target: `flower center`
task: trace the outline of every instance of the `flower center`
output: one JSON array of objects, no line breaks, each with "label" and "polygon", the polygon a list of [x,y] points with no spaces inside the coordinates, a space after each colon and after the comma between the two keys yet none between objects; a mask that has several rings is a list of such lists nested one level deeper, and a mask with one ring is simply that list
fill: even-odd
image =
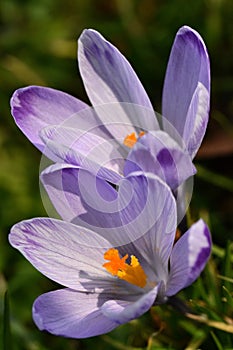
[{"label": "flower center", "polygon": [[132,148],[140,137],[141,137],[146,133],[143,131],[142,130],[139,134],[139,135],[137,138],[135,132],[132,133],[126,136],[123,142],[124,145],[130,148]]},{"label": "flower center", "polygon": [[103,267],[114,276],[116,276],[126,281],[139,287],[144,288],[146,284],[147,277],[137,258],[133,255],[131,255],[131,261],[129,265],[127,262],[128,254],[121,258],[117,249],[111,247],[104,255],[104,259],[110,261],[103,264]]}]

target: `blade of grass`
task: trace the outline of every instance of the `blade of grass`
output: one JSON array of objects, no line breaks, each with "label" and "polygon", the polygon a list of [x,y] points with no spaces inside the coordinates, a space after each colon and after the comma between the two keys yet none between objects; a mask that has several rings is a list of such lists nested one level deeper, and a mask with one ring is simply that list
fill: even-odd
[{"label": "blade of grass", "polygon": [[[214,260],[210,259],[207,265],[204,273],[205,281],[205,282],[208,287],[208,303],[210,307],[217,311],[221,313],[222,310],[221,305],[222,307],[221,297],[220,293],[217,292],[219,289],[219,279],[216,277],[217,273],[217,268]],[[211,291],[217,291],[214,293]]]},{"label": "blade of grass", "polygon": [[224,350],[220,342],[217,337],[213,331],[210,332],[210,333],[216,345],[218,350]]},{"label": "blade of grass", "polygon": [[231,283],[233,283],[233,278],[228,277],[220,275],[217,275],[218,278],[228,282]]},{"label": "blade of grass", "polygon": [[186,350],[194,350],[198,349],[201,344],[203,343],[207,336],[205,333],[201,332],[198,331],[197,333],[191,340],[185,349]]},{"label": "blade of grass", "polygon": [[[232,275],[232,269],[231,258],[233,254],[232,253],[232,242],[228,241],[227,244],[225,252],[224,262],[223,266],[222,275],[229,277]],[[230,290],[232,286],[231,287],[231,283],[227,280],[225,280],[223,288],[225,288],[224,290],[225,292]],[[229,304],[227,303],[225,303],[223,307],[223,309],[224,313],[229,315]],[[231,302],[232,304],[232,297],[229,298],[229,303]],[[230,292],[229,295],[230,297]]]},{"label": "blade of grass", "polygon": [[3,323],[3,350],[12,350],[11,334],[10,323],[10,314],[9,299],[7,291],[6,291],[4,295],[4,304]]},{"label": "blade of grass", "polygon": [[233,326],[232,324],[228,324],[220,321],[216,321],[210,320],[207,318],[202,316],[191,314],[186,314],[187,317],[196,321],[207,325],[210,327],[218,329],[226,332],[231,333],[233,334]]},{"label": "blade of grass", "polygon": [[226,307],[226,311],[225,313],[229,315],[229,313],[230,315],[233,308],[233,298],[231,292],[224,286],[222,286],[225,296],[226,300],[227,300]]}]

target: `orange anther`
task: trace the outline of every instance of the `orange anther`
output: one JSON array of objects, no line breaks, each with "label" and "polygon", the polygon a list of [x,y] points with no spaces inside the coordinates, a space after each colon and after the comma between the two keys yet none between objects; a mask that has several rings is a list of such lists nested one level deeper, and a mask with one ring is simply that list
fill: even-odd
[{"label": "orange anther", "polygon": [[135,132],[132,133],[126,136],[123,142],[125,146],[130,147],[128,148],[132,148],[135,144],[137,142],[138,138],[142,137],[145,133],[146,132],[142,131],[139,134],[139,135],[137,138]]},{"label": "orange anther", "polygon": [[126,263],[127,257],[128,259],[128,254],[121,258],[117,249],[111,248],[104,254],[104,259],[108,260],[110,261],[104,264],[103,263],[103,267],[114,276],[116,276],[130,283],[140,287],[142,288],[145,287],[147,277],[137,258],[133,255],[131,255],[131,260],[130,264]]}]

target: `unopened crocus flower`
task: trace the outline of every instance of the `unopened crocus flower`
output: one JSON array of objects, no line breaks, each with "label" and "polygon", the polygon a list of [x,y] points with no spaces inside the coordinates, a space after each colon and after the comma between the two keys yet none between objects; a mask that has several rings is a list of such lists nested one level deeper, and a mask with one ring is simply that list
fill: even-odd
[{"label": "unopened crocus flower", "polygon": [[[101,227],[98,232],[67,222],[49,218],[36,218],[16,224],[11,230],[9,238],[11,245],[16,248],[42,273],[65,288],[49,292],[38,297],[33,306],[33,319],[40,330],[45,330],[56,335],[75,338],[85,338],[109,332],[116,327],[140,316],[149,310],[153,305],[165,303],[169,298],[194,282],[203,269],[209,257],[211,248],[211,240],[208,228],[202,220],[192,225],[190,229],[174,244],[176,228],[176,203],[169,187],[157,177],[152,174],[135,173],[122,180],[119,187],[118,196],[115,203],[119,208],[118,215],[115,219],[115,229],[111,230],[111,216],[103,215]],[[105,186],[105,196],[109,198],[109,206],[114,200],[114,188]]]},{"label": "unopened crocus flower", "polygon": [[[140,81],[129,63],[121,53],[95,30],[84,30],[78,41],[78,62],[81,75],[87,94],[94,109],[81,101],[63,92],[48,88],[36,86],[31,86],[17,90],[11,100],[12,113],[18,126],[34,145],[55,161],[67,163],[84,167],[95,172],[98,167],[98,175],[115,183],[128,173],[124,173],[124,164],[122,164],[122,153],[125,160],[133,147],[131,161],[136,159],[142,170],[148,171],[147,167],[143,169],[144,162],[141,162],[141,151],[140,141],[143,140],[143,148],[152,159],[156,159],[163,171],[158,172],[156,163],[153,169],[159,177],[164,172],[163,180],[167,181],[173,189],[178,186],[195,172],[190,159],[194,157],[201,143],[207,126],[209,107],[210,81],[209,59],[205,45],[199,34],[188,26],[184,26],[178,30],[171,52],[164,83],[162,103],[163,121],[159,124],[150,101]],[[169,133],[172,142],[167,134],[162,137],[170,157],[164,157],[166,151],[159,155],[161,148],[161,137],[157,138],[156,130],[161,129],[164,134]],[[174,163],[178,166],[179,177],[173,177]],[[153,132],[153,139],[146,140],[149,132]],[[174,162],[164,161],[175,156]],[[178,142],[175,152],[173,142]],[[186,167],[183,166],[185,160]]]}]

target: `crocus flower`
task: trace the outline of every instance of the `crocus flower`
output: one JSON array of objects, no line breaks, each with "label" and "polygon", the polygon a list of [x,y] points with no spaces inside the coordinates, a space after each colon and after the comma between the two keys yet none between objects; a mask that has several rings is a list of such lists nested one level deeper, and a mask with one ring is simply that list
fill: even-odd
[{"label": "crocus flower", "polygon": [[[197,152],[205,132],[208,119],[210,82],[209,61],[205,45],[199,34],[185,25],[177,33],[171,52],[165,78],[162,103],[162,112],[165,116],[159,124],[147,94],[129,63],[115,47],[94,30],[85,30],[79,39],[78,46],[78,58],[81,75],[88,95],[93,108],[75,98],[60,91],[44,87],[32,86],[17,90],[11,99],[12,113],[17,124],[32,143],[51,159],[60,164],[60,173],[57,166],[46,169],[46,176],[42,176],[43,183],[51,199],[57,191],[57,183],[68,182],[59,175],[67,176],[64,168],[73,168],[74,173],[80,166],[115,184],[133,171],[140,170],[152,172],[161,177],[172,189],[176,193],[179,221],[183,218],[192,193],[189,187],[187,191],[185,181],[196,173],[191,160]],[[56,197],[53,203],[62,218],[67,220],[64,208],[64,195]],[[76,204],[72,206],[66,195],[66,205],[74,215],[78,217],[83,208]],[[75,187],[68,192],[76,192]],[[58,203],[59,197],[63,203]],[[50,171],[52,176],[47,176]]]},{"label": "crocus flower", "polygon": [[118,194],[114,201],[114,189],[110,186],[105,188],[105,196],[109,198],[109,206],[113,202],[119,207],[118,216],[114,219],[119,225],[115,225],[115,230],[110,229],[112,218],[106,215],[102,223],[102,231],[96,232],[84,227],[67,222],[49,218],[36,218],[16,224],[11,230],[9,238],[11,245],[16,248],[42,273],[65,288],[49,292],[38,297],[33,306],[33,319],[40,330],[45,330],[56,335],[75,338],[85,338],[109,332],[116,327],[140,316],[147,311],[154,305],[167,302],[169,298],[195,281],[203,269],[210,255],[211,243],[210,233],[205,223],[201,219],[196,223],[174,244],[176,228],[176,203],[169,187],[154,174],[145,175],[139,172],[129,175],[120,182]]},{"label": "crocus flower", "polygon": [[[174,140],[170,142],[167,134],[166,146],[173,158],[175,153],[177,159],[183,158],[179,167],[180,177],[172,178],[171,186],[177,186],[188,177],[194,174],[194,168],[190,163],[189,155],[192,159],[197,151],[204,136],[208,119],[210,84],[209,60],[205,45],[199,34],[191,28],[184,26],[177,33],[171,52],[167,68],[164,85],[162,103],[162,113],[164,117],[160,126],[157,120],[151,103],[143,87],[131,66],[121,53],[95,30],[84,30],[78,41],[78,60],[80,71],[87,94],[94,109],[81,101],[63,92],[48,88],[36,86],[31,86],[17,90],[11,100],[12,114],[18,126],[34,145],[51,158],[56,161],[84,166],[91,171],[95,171],[98,167],[98,175],[116,183],[124,174],[122,157],[126,159],[132,143],[140,144],[140,139],[144,139],[143,146],[147,148],[153,160],[158,155],[157,148],[161,149],[161,138],[157,139],[156,133],[153,134],[153,145],[151,150],[151,140],[147,141],[147,135],[141,135],[161,128]],[[141,158],[141,150],[134,149],[132,159]],[[169,162],[159,164],[166,174]],[[163,179],[170,180],[172,176],[165,174]],[[186,171],[184,175],[183,163],[186,158]],[[174,141],[178,143],[174,152]],[[97,147],[97,152],[91,151]],[[143,169],[143,160],[140,165]],[[174,169],[174,164],[170,167]]]}]

